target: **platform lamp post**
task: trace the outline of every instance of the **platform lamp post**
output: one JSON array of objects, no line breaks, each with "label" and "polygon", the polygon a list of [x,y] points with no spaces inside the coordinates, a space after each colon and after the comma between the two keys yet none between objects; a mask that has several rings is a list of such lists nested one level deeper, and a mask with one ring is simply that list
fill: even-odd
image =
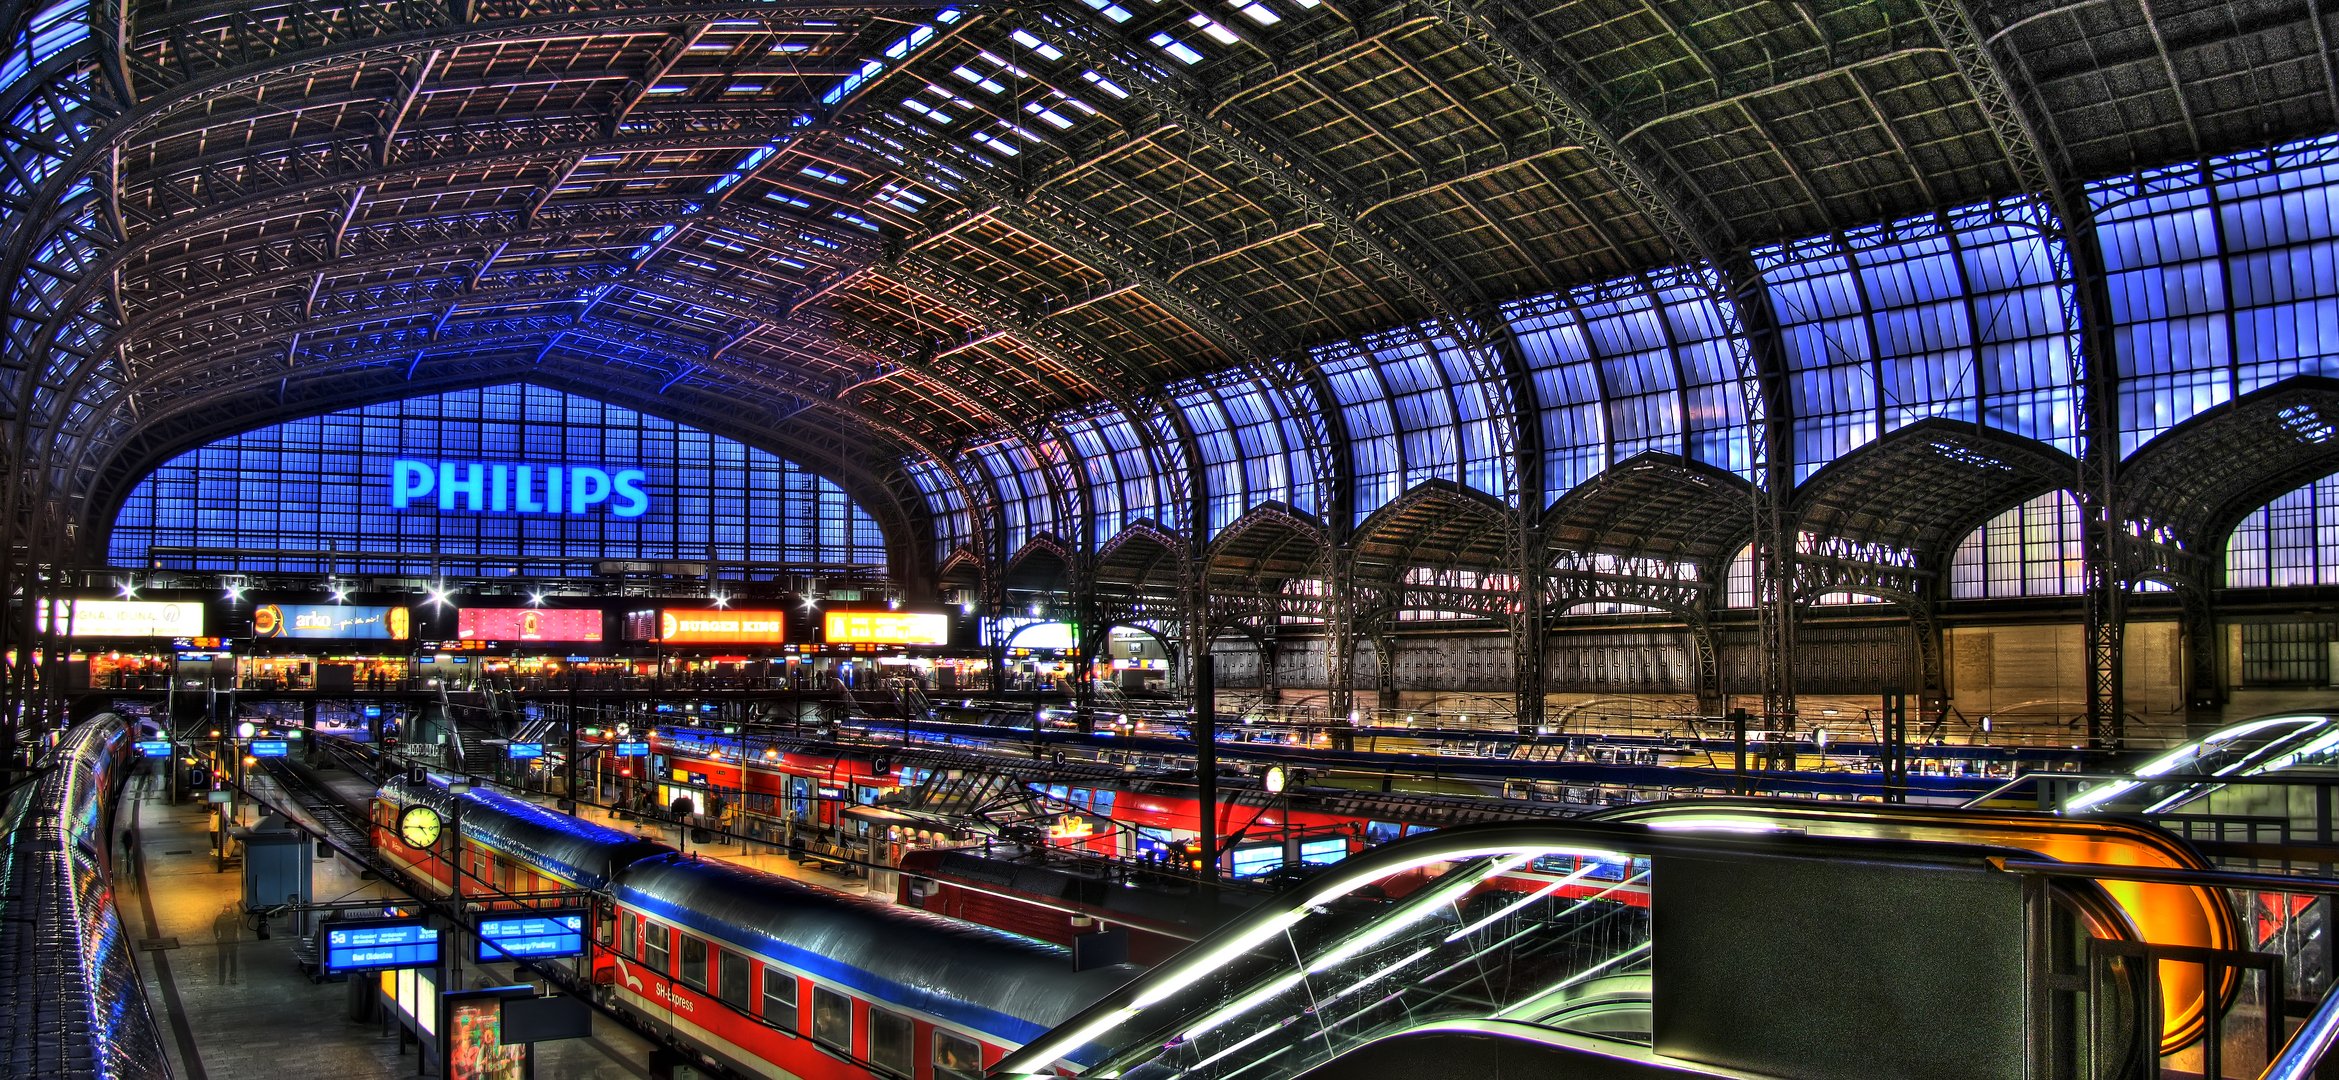
[{"label": "platform lamp post", "polygon": [[240,797],[247,780],[246,767],[246,753],[251,741],[257,733],[257,727],[252,721],[242,721],[234,728],[237,738],[232,747],[236,781],[235,790],[231,791],[230,808],[231,823],[240,825]]}]

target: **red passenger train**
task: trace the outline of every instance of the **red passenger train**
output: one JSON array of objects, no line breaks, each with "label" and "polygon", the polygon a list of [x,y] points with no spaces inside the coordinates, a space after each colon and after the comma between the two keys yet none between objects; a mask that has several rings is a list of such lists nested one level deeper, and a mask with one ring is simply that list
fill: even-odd
[{"label": "red passenger train", "polygon": [[[455,797],[435,778],[426,784],[394,779],[377,792],[371,814],[376,847],[422,887],[444,894],[451,888],[446,867],[462,859],[464,893],[493,905],[572,904],[589,893],[595,929],[585,966],[607,1002],[670,1041],[741,1075],[800,1080],[857,1080],[875,1074],[910,1080],[973,1080],[1012,1049],[1050,1029],[1136,975],[1138,968],[1120,964],[1076,973],[1064,948],[811,886],[752,869],[681,855],[666,846],[480,789]],[[449,825],[434,832],[408,818],[417,806]]]}]

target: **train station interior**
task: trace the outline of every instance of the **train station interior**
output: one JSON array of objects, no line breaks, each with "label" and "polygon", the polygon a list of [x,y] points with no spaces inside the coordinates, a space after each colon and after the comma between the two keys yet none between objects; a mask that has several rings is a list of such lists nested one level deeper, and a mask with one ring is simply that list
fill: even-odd
[{"label": "train station interior", "polygon": [[794,0],[0,0],[0,1075],[108,1080],[1336,1080],[1408,1076],[1798,1080],[2307,1080],[2339,1069],[2339,10],[2320,0]]}]

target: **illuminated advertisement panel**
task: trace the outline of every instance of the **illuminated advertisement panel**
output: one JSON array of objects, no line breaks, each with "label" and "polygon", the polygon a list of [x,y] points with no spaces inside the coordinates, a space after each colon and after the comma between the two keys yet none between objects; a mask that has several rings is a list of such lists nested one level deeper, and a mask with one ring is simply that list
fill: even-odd
[{"label": "illuminated advertisement panel", "polygon": [[253,613],[253,635],[260,638],[406,640],[411,636],[410,609],[403,607],[378,607],[331,605],[292,605],[262,604]]},{"label": "illuminated advertisement panel", "polygon": [[660,611],[657,639],[668,643],[778,644],[783,642],[787,613],[779,610],[667,610]]},{"label": "illuminated advertisement panel", "polygon": [[949,644],[949,619],[947,615],[935,613],[913,613],[888,611],[832,611],[825,614],[824,639],[830,643],[921,645],[941,646]]},{"label": "illuminated advertisement panel", "polygon": [[205,636],[203,606],[200,602],[136,601],[79,599],[55,601],[54,617],[58,625],[69,630],[70,636],[77,638],[190,638]]},{"label": "illuminated advertisement panel", "polygon": [[464,641],[556,642],[599,642],[603,640],[603,616],[599,610],[520,608],[460,608],[457,613],[457,637]]},{"label": "illuminated advertisement panel", "polygon": [[445,1076],[449,1080],[525,1080],[532,1075],[530,1045],[505,1043],[502,1037],[502,1010],[505,999],[534,996],[529,987],[502,987],[442,994]]}]

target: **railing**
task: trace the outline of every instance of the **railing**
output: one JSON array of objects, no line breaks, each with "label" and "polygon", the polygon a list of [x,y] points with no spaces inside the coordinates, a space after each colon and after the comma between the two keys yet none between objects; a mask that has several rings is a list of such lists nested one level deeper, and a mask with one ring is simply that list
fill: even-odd
[{"label": "railing", "polygon": [[2304,1080],[2330,1076],[2339,1069],[2325,1068],[2334,1046],[2339,1044],[2339,988],[2325,995],[2317,1008],[2283,1046],[2272,1062],[2259,1075],[2260,1080]]}]

